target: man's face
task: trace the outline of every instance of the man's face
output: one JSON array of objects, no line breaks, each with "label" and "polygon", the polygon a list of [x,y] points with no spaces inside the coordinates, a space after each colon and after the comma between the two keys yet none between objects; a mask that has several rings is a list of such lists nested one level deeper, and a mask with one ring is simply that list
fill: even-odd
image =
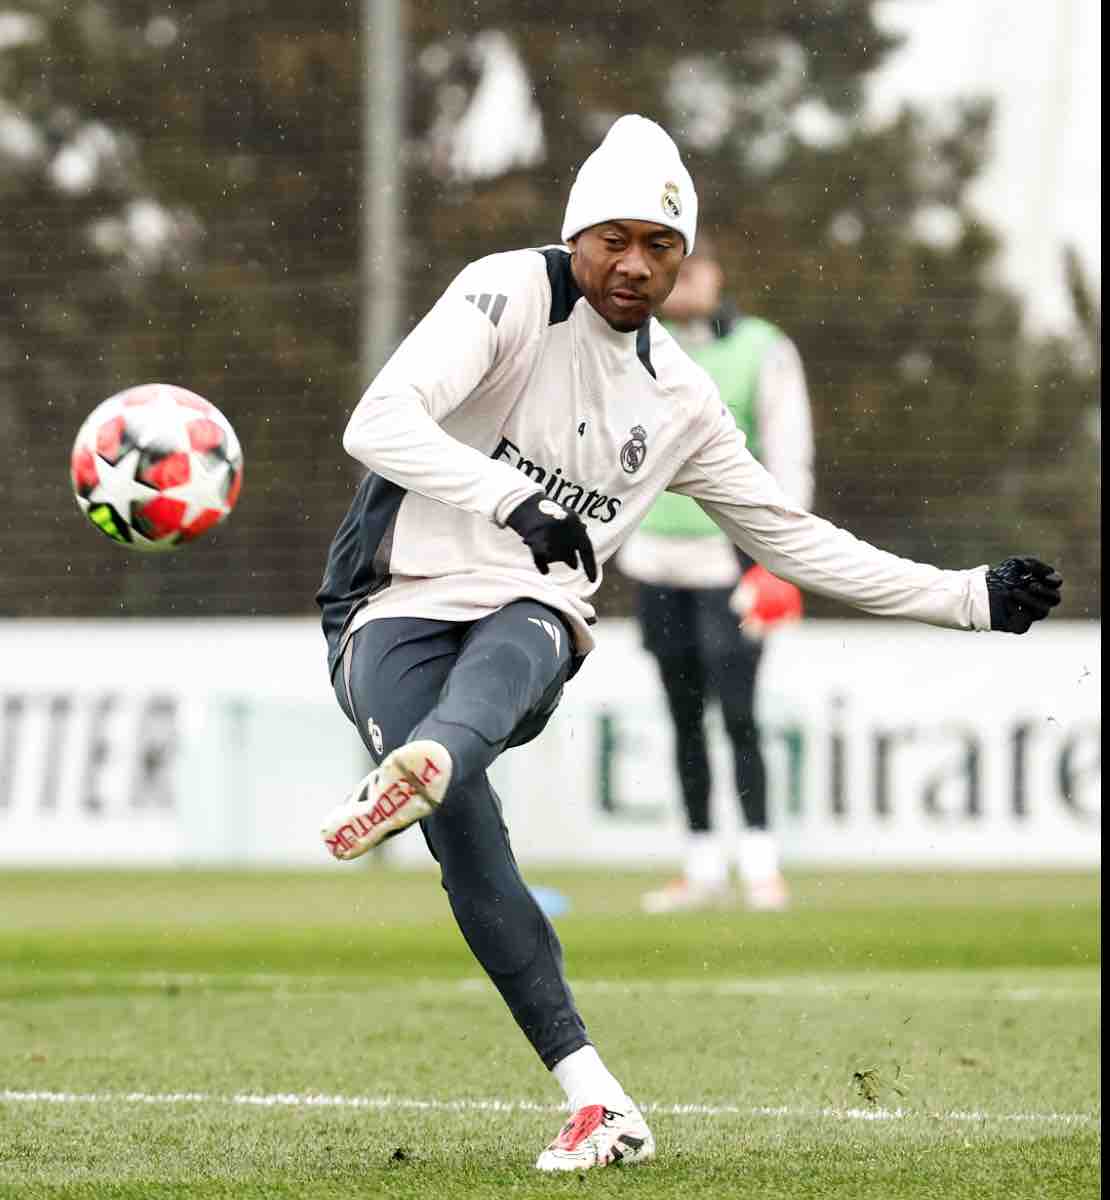
[{"label": "man's face", "polygon": [[643,325],[668,296],[673,288],[685,254],[684,240],[678,232],[663,225],[637,220],[615,220],[590,227],[570,241],[572,273],[584,296],[609,325],[618,331],[631,332]]}]

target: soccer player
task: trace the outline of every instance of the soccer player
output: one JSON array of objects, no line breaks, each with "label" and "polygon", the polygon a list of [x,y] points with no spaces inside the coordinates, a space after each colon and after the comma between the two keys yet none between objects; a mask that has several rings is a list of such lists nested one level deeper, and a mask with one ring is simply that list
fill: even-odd
[{"label": "soccer player", "polygon": [[[642,897],[643,910],[653,913],[696,910],[729,902],[731,865],[735,865],[747,907],[754,910],[781,910],[789,901],[768,809],[766,773],[756,718],[756,688],[766,632],[781,620],[800,617],[803,599],[796,586],[776,578],[733,545],[707,513],[690,497],[667,492],[656,501],[640,528],[622,547],[616,563],[637,585],[638,614],[644,645],[656,660],[674,732],[676,765],[687,830],[681,876]],[[724,272],[709,239],[700,234],[697,251],[685,260],[676,284],[660,312],[666,328],[684,350],[709,373],[752,452],[796,505],[807,509],[812,502],[814,452],[810,406],[803,365],[795,345],[780,329],[761,317],[738,313],[723,296]],[[733,778],[743,824],[733,854],[711,822],[711,771],[705,731],[706,704],[717,697],[733,757]]]},{"label": "soccer player", "polygon": [[335,858],[348,861],[419,820],[461,931],[536,1052],[564,1090],[572,1115],[535,1164],[549,1171],[648,1161],[656,1148],[645,1118],[591,1043],[563,972],[559,939],[518,872],[487,769],[499,754],[538,735],[592,646],[590,598],[600,584],[599,570],[666,488],[698,500],[736,545],[780,577],[875,613],[955,628],[1022,632],[1059,602],[1060,575],[1034,558],[1010,558],[994,569],[942,570],[879,551],[795,505],[752,456],[710,378],[653,319],[695,243],[698,198],[673,141],[658,124],[630,114],[619,119],[581,167],[569,193],[560,245],[495,254],[466,266],[364,392],[345,429],[343,447],[369,469],[332,543],[319,596],[336,698],[379,764],[323,822],[323,841]]}]

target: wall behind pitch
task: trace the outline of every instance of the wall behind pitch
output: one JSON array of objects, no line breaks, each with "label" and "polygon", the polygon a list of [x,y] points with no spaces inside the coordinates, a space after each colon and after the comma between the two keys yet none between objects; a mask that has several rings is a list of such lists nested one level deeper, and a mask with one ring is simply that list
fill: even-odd
[{"label": "wall behind pitch", "polygon": [[336,705],[327,676],[323,638],[317,623],[300,619],[263,618],[218,620],[0,621],[0,862],[82,866],[325,862],[317,837],[318,817],[342,798],[369,763]]},{"label": "wall behind pitch", "polygon": [[[244,619],[214,621],[0,622],[0,864],[135,865],[274,863],[329,865],[316,837],[319,818],[369,766],[365,754],[331,697],[318,625],[309,619]],[[760,696],[773,806],[787,862],[796,865],[1094,866],[1100,862],[1101,778],[1100,625],[1052,621],[1023,638],[962,634],[894,622],[811,622],[777,633],[768,643]],[[677,861],[682,831],[669,732],[654,670],[629,622],[612,621],[598,628],[598,648],[574,680],[547,732],[532,745],[505,754],[493,772],[521,862],[670,866]],[[715,713],[710,716],[716,812],[723,827],[736,827],[727,748]],[[410,830],[381,852],[397,864],[430,865],[420,834]]]}]

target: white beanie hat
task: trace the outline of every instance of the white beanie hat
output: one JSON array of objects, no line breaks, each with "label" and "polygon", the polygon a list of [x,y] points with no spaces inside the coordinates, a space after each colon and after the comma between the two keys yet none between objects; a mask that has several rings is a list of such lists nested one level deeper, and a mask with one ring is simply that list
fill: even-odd
[{"label": "white beanie hat", "polygon": [[670,226],[683,236],[687,255],[694,249],[698,204],[691,176],[682,163],[677,146],[664,129],[655,122],[638,115],[624,115],[613,124],[599,146],[583,161],[569,194],[562,232],[564,243],[591,226],[613,220],[640,220]]}]

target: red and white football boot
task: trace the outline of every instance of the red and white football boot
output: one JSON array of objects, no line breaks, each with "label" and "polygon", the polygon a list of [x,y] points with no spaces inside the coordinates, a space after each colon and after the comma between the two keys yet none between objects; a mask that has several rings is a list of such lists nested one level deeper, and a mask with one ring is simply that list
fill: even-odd
[{"label": "red and white football boot", "polygon": [[579,1171],[597,1166],[628,1165],[642,1164],[655,1156],[655,1140],[642,1115],[634,1105],[628,1104],[624,1112],[615,1111],[598,1104],[583,1107],[577,1110],[562,1127],[557,1137],[539,1156],[535,1166],[542,1171]]},{"label": "red and white football boot", "polygon": [[358,858],[385,839],[434,812],[442,801],[450,782],[453,766],[450,754],[439,742],[418,739],[392,752],[356,786],[349,797],[326,817],[321,831],[325,847],[337,860],[348,861]]}]

